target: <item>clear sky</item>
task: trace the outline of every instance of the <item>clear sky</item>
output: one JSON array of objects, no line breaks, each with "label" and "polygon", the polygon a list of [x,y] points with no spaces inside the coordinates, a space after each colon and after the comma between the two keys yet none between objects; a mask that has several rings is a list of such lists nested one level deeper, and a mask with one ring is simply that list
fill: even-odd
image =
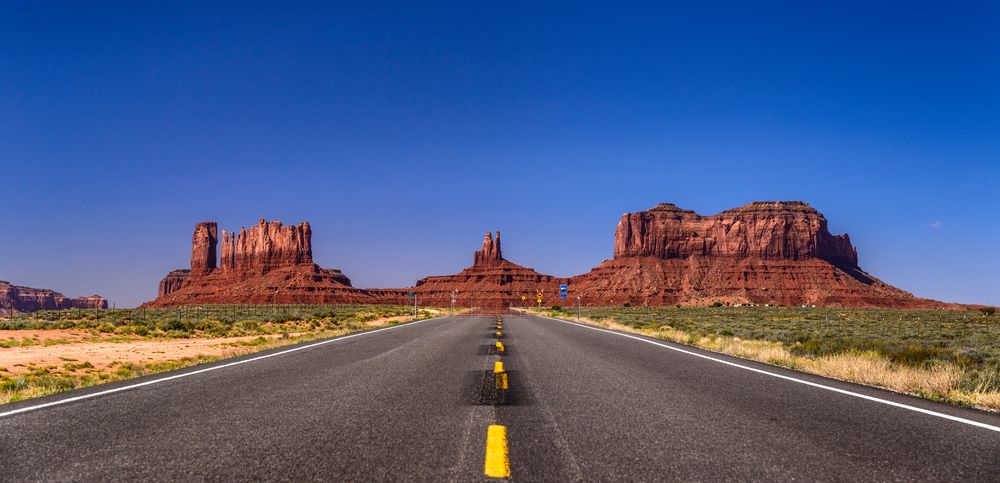
[{"label": "clear sky", "polygon": [[865,271],[920,296],[960,302],[1000,304],[1000,2],[843,1],[737,2],[412,2],[222,3],[196,2],[21,2],[4,4],[0,27],[0,279],[75,295],[100,293],[121,308],[152,299],[165,272],[188,266],[193,223],[211,219],[232,230],[261,218],[312,222],[316,262],[341,269],[360,287],[406,287],[424,275],[453,273],[468,265],[486,230],[503,230],[506,258],[560,277],[583,273],[611,255],[614,228],[621,214],[668,202],[708,215],[755,200],[805,200],[825,214],[834,233],[850,233]]}]

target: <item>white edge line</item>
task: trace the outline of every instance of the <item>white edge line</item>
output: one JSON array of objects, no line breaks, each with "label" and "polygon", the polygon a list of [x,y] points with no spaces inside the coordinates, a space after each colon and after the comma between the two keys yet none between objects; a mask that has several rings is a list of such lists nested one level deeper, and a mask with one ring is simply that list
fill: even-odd
[{"label": "white edge line", "polygon": [[757,373],[822,389],[920,413],[973,426],[993,431],[1000,432],[1000,427],[964,418],[892,401],[817,383],[744,365],[658,342],[629,334],[539,315],[534,316],[567,324],[578,327],[607,333],[640,341],[682,353]]},{"label": "white edge line", "polygon": [[403,327],[407,327],[427,321],[451,317],[445,316],[404,323],[378,329],[346,335],[277,352],[214,366],[183,373],[101,391],[21,408],[0,413],[0,418],[45,408],[129,390],[216,370],[253,362],[344,340]]}]

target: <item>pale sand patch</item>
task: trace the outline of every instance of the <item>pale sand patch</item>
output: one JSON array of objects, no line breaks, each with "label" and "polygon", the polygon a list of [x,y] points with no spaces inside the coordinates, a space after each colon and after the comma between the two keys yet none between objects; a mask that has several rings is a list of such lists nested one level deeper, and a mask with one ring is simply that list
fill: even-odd
[{"label": "pale sand patch", "polygon": [[366,323],[370,327],[378,327],[386,325],[390,323],[399,322],[403,322],[411,320],[413,316],[408,315],[402,316],[383,318],[373,320]]},{"label": "pale sand patch", "polygon": [[[110,368],[111,363],[146,364],[201,356],[228,357],[271,347],[286,335],[276,334],[220,338],[159,339],[128,336],[135,340],[122,340],[122,336],[111,334],[96,334],[90,331],[75,329],[59,330],[0,330],[0,341],[29,339],[61,341],[59,344],[0,348],[0,374],[7,375],[24,373],[35,367],[56,366],[61,368],[67,364],[79,364],[88,361],[93,367],[84,370],[102,371]],[[369,329],[411,320],[410,315],[373,319],[365,324]],[[299,333],[286,334],[289,339],[307,335],[330,337],[352,332],[345,328],[311,334]],[[268,339],[268,345],[248,345],[244,343],[260,338]],[[115,339],[106,341],[100,339]]]},{"label": "pale sand patch", "polygon": [[[88,362],[98,370],[107,369],[112,362],[142,364],[198,356],[225,356],[245,351],[246,347],[238,343],[256,339],[256,336],[204,339],[144,339],[122,342],[85,342],[43,346],[13,347],[0,349],[0,367],[6,368],[6,374],[16,374],[27,372],[32,366],[41,367],[53,365],[61,367],[66,364]],[[266,336],[271,340],[282,336]]]}]

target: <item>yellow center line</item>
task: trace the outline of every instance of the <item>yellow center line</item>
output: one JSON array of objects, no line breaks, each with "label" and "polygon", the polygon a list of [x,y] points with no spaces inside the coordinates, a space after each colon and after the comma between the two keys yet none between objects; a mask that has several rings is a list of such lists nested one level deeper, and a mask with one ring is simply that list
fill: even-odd
[{"label": "yellow center line", "polygon": [[496,361],[494,366],[495,382],[495,388],[498,389],[507,390],[509,386],[508,385],[508,380],[507,375],[504,369],[502,361]]},{"label": "yellow center line", "polygon": [[507,375],[504,371],[503,373],[497,373],[495,379],[495,388],[501,390],[508,390],[509,387]]},{"label": "yellow center line", "polygon": [[[506,427],[502,425],[491,424],[488,428],[484,467],[484,474],[491,478],[511,478],[508,450]],[[494,372],[497,390],[508,390],[508,380],[502,361],[495,361]],[[498,315],[496,337],[502,337],[502,321]],[[496,341],[497,352],[502,354],[505,350],[502,342]]]},{"label": "yellow center line", "polygon": [[484,472],[486,476],[494,478],[510,478],[510,470],[506,430],[505,426],[493,424],[488,427],[487,441],[484,468]]}]

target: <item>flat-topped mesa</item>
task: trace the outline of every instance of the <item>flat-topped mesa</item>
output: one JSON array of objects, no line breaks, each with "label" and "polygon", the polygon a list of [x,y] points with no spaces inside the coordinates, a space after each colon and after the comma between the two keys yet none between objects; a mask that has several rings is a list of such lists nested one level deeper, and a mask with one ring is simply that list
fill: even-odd
[{"label": "flat-topped mesa", "polygon": [[237,272],[266,273],[274,269],[288,266],[313,264],[311,245],[311,227],[307,221],[294,226],[283,226],[280,221],[266,222],[262,217],[258,224],[249,229],[241,228],[239,233],[228,233],[223,229],[220,269],[226,272]]},{"label": "flat-topped mesa", "polygon": [[500,236],[500,231],[497,231],[495,241],[490,232],[485,233],[482,249],[474,253],[474,262],[473,266],[483,266],[500,264],[504,260],[502,254]]},{"label": "flat-topped mesa", "polygon": [[74,308],[85,309],[106,309],[108,305],[107,300],[100,296],[96,295],[72,298],[51,290],[17,286],[5,281],[0,281],[0,309],[5,311],[10,310],[21,312],[30,312],[40,310],[57,310]]},{"label": "flat-topped mesa", "polygon": [[858,267],[857,254],[847,234],[833,235],[827,229],[827,221],[822,214],[804,202],[796,201],[782,202],[755,202],[711,216],[701,216],[692,211],[681,209],[672,204],[661,204],[648,211],[624,214],[615,233],[614,258],[621,258],[650,256],[663,259],[686,258],[693,256],[790,260],[822,259],[844,267]]},{"label": "flat-topped mesa", "polygon": [[710,216],[702,216],[671,204],[660,204],[650,210],[623,215],[616,229],[614,256],[589,272],[572,278],[568,289],[582,298],[584,304],[611,305],[624,304],[660,305],[761,304],[916,308],[935,308],[944,305],[939,302],[917,298],[870,275],[859,267],[857,253],[848,236],[830,234],[825,217],[806,203],[766,201],[751,203]]},{"label": "flat-topped mesa", "polygon": [[213,222],[203,222],[196,224],[192,240],[191,273],[198,274],[205,274],[217,267],[217,257],[218,231],[217,223]]}]

